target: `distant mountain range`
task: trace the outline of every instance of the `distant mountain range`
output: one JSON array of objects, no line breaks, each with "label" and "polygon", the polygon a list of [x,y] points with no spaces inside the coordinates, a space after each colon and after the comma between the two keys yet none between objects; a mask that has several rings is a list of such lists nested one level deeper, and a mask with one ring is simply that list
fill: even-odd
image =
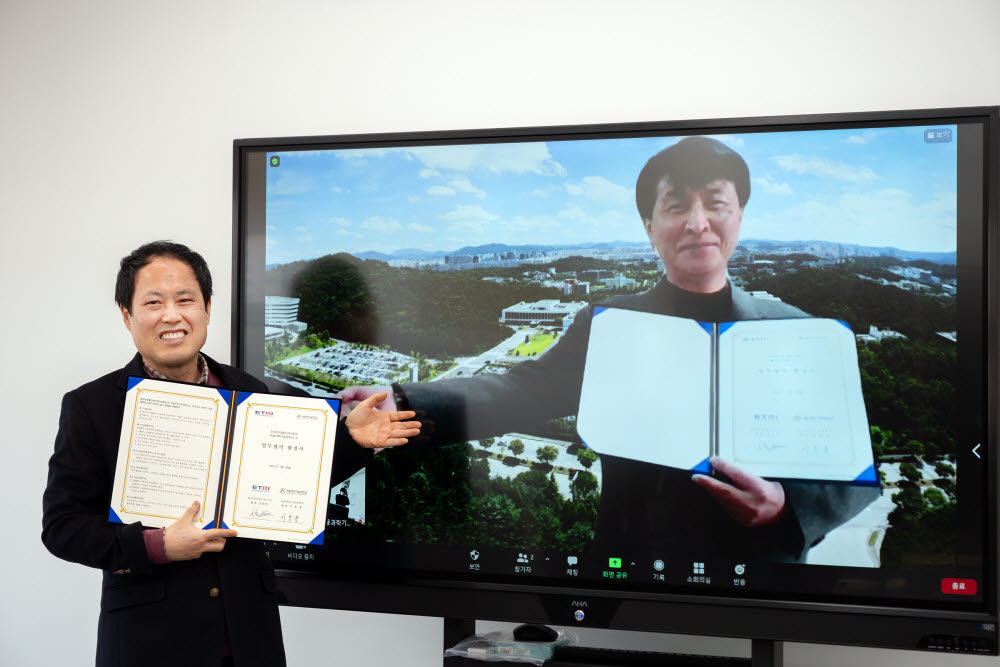
[{"label": "distant mountain range", "polygon": [[956,252],[935,252],[909,251],[887,246],[877,247],[814,240],[810,241],[782,241],[747,239],[740,242],[739,246],[752,253],[779,254],[805,253],[827,258],[850,257],[867,257],[888,256],[907,261],[923,260],[941,264],[956,264]]},{"label": "distant mountain range", "polygon": [[[956,252],[928,252],[903,250],[892,247],[875,247],[815,240],[797,241],[779,241],[759,239],[745,239],[738,245],[750,253],[771,254],[787,254],[800,253],[811,254],[824,258],[890,256],[906,261],[923,260],[945,265],[956,263]],[[512,252],[519,254],[554,252],[606,250],[617,248],[632,248],[639,252],[649,251],[649,244],[642,242],[611,241],[607,242],[557,245],[509,245],[496,243],[464,247],[449,251],[430,251],[413,248],[400,249],[391,253],[383,253],[374,250],[350,254],[361,259],[372,259],[384,261],[433,261],[442,260],[447,256],[501,254]],[[269,264],[266,268],[270,269],[282,264]]]},{"label": "distant mountain range", "polygon": [[428,251],[417,249],[401,249],[388,254],[375,251],[368,251],[355,254],[356,257],[363,259],[378,259],[386,261],[395,260],[435,260],[454,255],[471,255],[502,254],[511,252],[522,253],[562,251],[578,249],[582,250],[609,249],[619,247],[640,247],[646,245],[633,242],[617,241],[608,242],[558,245],[520,245],[514,246],[495,243],[476,246],[466,246],[452,251]]}]

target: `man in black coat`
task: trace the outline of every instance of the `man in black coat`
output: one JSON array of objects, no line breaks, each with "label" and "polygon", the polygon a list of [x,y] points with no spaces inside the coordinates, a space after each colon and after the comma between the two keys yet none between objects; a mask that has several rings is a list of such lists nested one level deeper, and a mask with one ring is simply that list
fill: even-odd
[{"label": "man in black coat", "polygon": [[[712,465],[728,480],[602,454],[602,492],[593,550],[616,551],[707,552],[771,561],[804,562],[809,549],[829,531],[853,517],[878,496],[877,488],[814,482],[775,482],[752,475],[725,461],[714,458]],[[605,305],[710,322],[809,317],[806,313],[788,304],[755,298],[730,283],[726,267],[738,241],[743,212],[750,193],[749,169],[741,156],[720,142],[706,137],[689,137],[651,157],[636,179],[636,204],[650,243],[662,259],[666,273],[649,292],[610,299]],[[590,311],[580,311],[561,340],[539,359],[520,363],[509,374],[394,386],[393,396],[382,407],[389,410],[398,405],[416,410],[425,426],[421,440],[439,445],[515,431],[530,433],[552,418],[577,414],[591,320]],[[655,397],[633,397],[627,387],[608,387],[608,418],[619,419],[622,409],[656,410]],[[355,386],[340,393],[346,409],[381,389]]]},{"label": "man in black coat", "polygon": [[[153,241],[123,258],[116,285],[116,301],[138,352],[126,366],[65,394],[44,497],[42,542],[59,558],[104,570],[95,664],[103,667],[138,665],[145,667],[209,666],[274,667],[286,664],[272,568],[261,541],[234,538],[238,531],[226,529],[199,530],[191,523],[199,509],[197,500],[182,516],[164,529],[147,529],[138,522],[126,525],[108,522],[128,376],[181,381],[255,392],[269,390],[261,381],[237,369],[216,362],[200,352],[206,340],[211,311],[212,279],[203,257],[180,244]],[[367,447],[399,445],[416,432],[404,422],[405,412],[386,417],[369,409],[374,400],[347,424],[354,439]],[[337,452],[351,452],[355,444],[345,437]]]}]

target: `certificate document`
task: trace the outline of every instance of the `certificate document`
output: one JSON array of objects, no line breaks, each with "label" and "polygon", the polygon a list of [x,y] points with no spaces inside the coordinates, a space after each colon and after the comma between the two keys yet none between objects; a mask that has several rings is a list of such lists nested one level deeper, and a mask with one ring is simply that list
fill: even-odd
[{"label": "certificate document", "polygon": [[164,527],[179,518],[195,499],[201,502],[201,512],[194,522],[200,528],[226,527],[235,529],[244,537],[322,545],[340,401],[245,392],[157,380],[129,378],[109,521],[128,523],[140,520],[145,527]]},{"label": "certificate document", "polygon": [[298,398],[264,394],[250,394],[236,408],[232,455],[232,470],[228,476],[223,519],[228,526],[237,530],[241,536],[272,540],[297,541],[274,536],[292,534],[309,536],[309,543],[324,531],[330,488],[330,478],[338,413],[322,399],[303,400]]},{"label": "certificate document", "polygon": [[[854,333],[839,320],[811,318],[710,323],[649,313],[598,307],[593,314],[577,422],[580,439],[598,452],[699,472],[710,472],[709,457],[719,456],[760,477],[838,481],[878,485],[860,379]],[[642,408],[631,410],[625,419],[608,420],[608,392]]]}]

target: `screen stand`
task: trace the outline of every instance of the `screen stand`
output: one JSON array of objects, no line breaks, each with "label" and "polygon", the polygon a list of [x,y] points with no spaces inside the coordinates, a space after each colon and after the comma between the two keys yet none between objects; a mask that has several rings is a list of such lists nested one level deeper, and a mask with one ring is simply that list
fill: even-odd
[{"label": "screen stand", "polygon": [[783,643],[779,641],[759,639],[753,639],[751,646],[751,667],[783,667]]},{"label": "screen stand", "polygon": [[[476,628],[476,619],[452,618],[445,617],[443,621],[443,651],[451,648],[463,640],[475,634]],[[460,657],[443,658],[443,665],[450,667],[479,665],[483,663]]]},{"label": "screen stand", "polygon": [[[742,667],[783,667],[783,643],[779,641],[760,639],[751,639],[751,659],[718,658],[718,667],[734,667],[738,664]],[[447,650],[466,638],[475,634],[475,619],[444,618],[443,650]],[[650,654],[643,651],[640,657],[636,652],[624,650],[600,649],[601,665],[614,665],[622,667],[633,665],[650,665]],[[481,665],[483,663],[465,658],[452,657],[443,659],[443,666],[448,667],[468,667]],[[684,655],[664,653],[662,664],[680,667],[684,665]],[[705,667],[711,664],[711,657],[699,656],[698,663],[699,667]],[[557,659],[558,665],[571,665],[575,662],[571,659]],[[592,662],[580,661],[579,665],[596,664]]]}]

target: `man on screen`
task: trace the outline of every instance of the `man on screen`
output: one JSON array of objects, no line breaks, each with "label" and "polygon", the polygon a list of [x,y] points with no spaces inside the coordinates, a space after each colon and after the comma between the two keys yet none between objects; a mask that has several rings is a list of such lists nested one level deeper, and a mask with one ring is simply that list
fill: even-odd
[{"label": "man on screen", "polygon": [[[149,529],[137,523],[126,525],[108,522],[128,376],[182,381],[245,391],[268,391],[260,380],[202,354],[211,313],[212,278],[202,256],[180,244],[162,241],[143,245],[120,262],[115,299],[138,352],[127,365],[65,395],[43,503],[43,543],[57,557],[104,570],[95,664],[102,666],[212,666],[227,665],[272,667],[285,664],[273,571],[261,541],[230,540],[238,531],[223,529],[198,530],[192,523],[200,507],[196,500],[181,517],[165,528]],[[351,437],[371,447],[404,444],[407,436],[416,434],[406,413],[379,413],[371,409],[377,395],[346,421]],[[345,432],[337,447],[338,454],[358,458],[359,452]]]},{"label": "man on screen", "polygon": [[[651,550],[704,549],[746,558],[803,562],[809,549],[829,531],[858,513],[878,495],[876,489],[812,482],[771,482],[746,472],[725,461],[714,458],[713,466],[726,480],[607,455],[601,455],[603,481],[594,548]],[[782,302],[756,299],[728,281],[727,265],[738,241],[743,212],[750,195],[749,169],[741,156],[717,140],[691,136],[652,156],[638,176],[635,201],[648,238],[663,262],[666,273],[652,289],[641,294],[611,298],[605,305],[713,322],[808,317],[806,313]],[[394,386],[394,400],[381,406],[390,410],[403,401],[426,422],[424,441],[447,443],[514,431],[528,431],[553,418],[577,413],[591,320],[589,311],[579,311],[563,339],[538,360],[521,363],[507,375]],[[630,410],[656,410],[656,396],[630,396],[627,386],[608,389],[607,419],[626,421]],[[379,389],[355,387],[340,394],[348,408]]]}]

